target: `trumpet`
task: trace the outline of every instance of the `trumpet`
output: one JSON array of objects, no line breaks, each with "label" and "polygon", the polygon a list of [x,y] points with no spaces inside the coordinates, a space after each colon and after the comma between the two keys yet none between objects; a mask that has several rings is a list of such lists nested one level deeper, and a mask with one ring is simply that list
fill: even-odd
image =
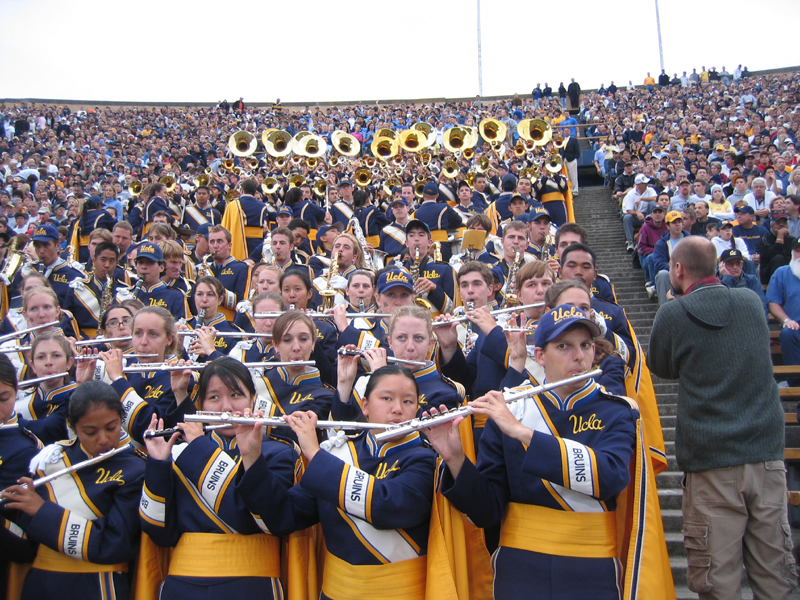
[{"label": "trumpet", "polygon": [[[89,459],[77,463],[46,476],[34,480],[32,484],[34,489],[42,486],[58,478],[72,473],[103,461],[114,455],[129,450],[131,445],[127,444],[113,449]],[[3,498],[0,502],[13,502],[13,499]]]},{"label": "trumpet", "polygon": [[[391,356],[387,356],[386,359],[389,363],[405,364],[415,366],[425,366],[429,364],[428,362],[403,359]],[[338,352],[339,355],[346,356],[363,356],[363,351],[359,349],[357,350],[349,350],[342,347]]]},{"label": "trumpet", "polygon": [[[540,302],[529,304],[506,308],[497,309],[489,312],[492,316],[496,315],[513,312],[521,311],[527,309],[540,308],[545,306],[545,302]],[[432,323],[433,327],[441,326],[466,321],[469,319],[465,316],[458,317],[454,317],[448,321],[438,321]]]},{"label": "trumpet", "polygon": [[[465,417],[473,413],[471,406],[463,406],[431,417],[423,418],[416,418],[406,422],[388,426],[385,431],[375,435],[376,441],[381,442],[406,436],[410,433],[451,421],[459,417]],[[509,403],[534,396],[550,390],[596,377],[602,374],[601,368],[551,383],[529,388],[517,393],[505,393],[505,402]]]},{"label": "trumpet", "polygon": [[[269,427],[289,427],[288,422],[282,417],[245,417],[235,416],[228,412],[224,412],[218,413],[201,411],[194,414],[189,414],[185,415],[185,422],[192,422],[233,425],[238,424],[249,425],[262,424]],[[324,421],[317,421],[316,427],[322,429],[385,429],[389,426],[385,424],[362,422],[336,421]]]},{"label": "trumpet", "polygon": [[[145,363],[130,365],[123,368],[123,372],[129,372],[134,373],[139,372],[162,371],[201,370],[206,366],[212,363],[196,363],[188,365],[159,364],[155,363],[151,364]],[[304,366],[315,366],[315,361],[297,361],[279,362],[261,362],[241,363],[247,368],[266,368],[281,367]]]},{"label": "trumpet", "polygon": [[0,343],[3,343],[7,341],[21,337],[25,335],[30,332],[37,331],[49,327],[58,326],[60,321],[54,321],[48,323],[28,328],[11,333],[6,335],[0,336]]},{"label": "trumpet", "polygon": [[54,379],[63,378],[70,374],[67,372],[57,373],[48,375],[41,377],[20,382],[18,387],[23,388],[36,386],[41,383],[47,381]]}]

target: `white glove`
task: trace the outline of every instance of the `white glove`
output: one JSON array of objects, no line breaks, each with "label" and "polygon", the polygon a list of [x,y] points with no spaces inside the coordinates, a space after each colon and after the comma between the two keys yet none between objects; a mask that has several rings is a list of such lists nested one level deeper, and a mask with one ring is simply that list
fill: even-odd
[{"label": "white glove", "polygon": [[36,473],[39,469],[44,470],[48,464],[54,464],[58,463],[62,456],[63,447],[58,444],[52,444],[47,446],[31,459],[29,466],[29,473]]},{"label": "white glove", "polygon": [[238,313],[246,313],[252,315],[253,311],[252,303],[248,300],[244,300],[237,304],[236,309]]},{"label": "white glove", "polygon": [[598,313],[594,311],[594,320],[600,329],[600,336],[603,337],[607,334],[607,324],[605,319]]},{"label": "white glove", "polygon": [[330,452],[334,448],[342,447],[347,441],[347,437],[343,430],[328,430],[329,439],[320,443],[320,449]]}]

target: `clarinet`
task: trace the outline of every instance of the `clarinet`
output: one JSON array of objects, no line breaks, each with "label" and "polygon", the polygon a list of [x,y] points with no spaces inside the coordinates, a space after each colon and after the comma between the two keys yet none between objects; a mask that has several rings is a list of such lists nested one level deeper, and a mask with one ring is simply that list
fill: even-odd
[{"label": "clarinet", "polygon": [[[466,357],[473,348],[469,344],[471,338],[472,332],[473,323],[467,319],[465,322],[466,335],[465,333],[465,343],[463,353]],[[466,311],[468,312],[474,310],[474,302],[468,301],[466,305]]]},{"label": "clarinet", "polygon": [[137,299],[143,285],[143,280],[139,279],[136,283],[132,292],[133,297]]}]

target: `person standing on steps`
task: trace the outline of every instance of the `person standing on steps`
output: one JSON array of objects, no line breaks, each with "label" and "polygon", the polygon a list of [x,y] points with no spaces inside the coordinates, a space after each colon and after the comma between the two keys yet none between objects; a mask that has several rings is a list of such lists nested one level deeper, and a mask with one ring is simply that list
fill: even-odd
[{"label": "person standing on steps", "polygon": [[[741,597],[741,570],[743,565],[755,599],[787,600],[796,584],[796,568],[787,513],[783,414],[769,350],[769,334],[760,299],[750,290],[723,286],[715,276],[717,257],[713,244],[701,236],[690,236],[678,242],[670,256],[669,275],[677,299],[660,307],[653,324],[647,361],[652,372],[665,379],[679,379],[678,410],[675,445],[678,467],[685,472],[683,487],[683,533],[688,555],[688,587],[703,600],[720,600]],[[747,377],[713,376],[717,374],[747,372]]]}]

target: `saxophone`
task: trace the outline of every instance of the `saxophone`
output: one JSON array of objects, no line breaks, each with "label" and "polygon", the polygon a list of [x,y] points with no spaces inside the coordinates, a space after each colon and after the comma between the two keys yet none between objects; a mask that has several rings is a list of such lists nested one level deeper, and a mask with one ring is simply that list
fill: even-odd
[{"label": "saxophone", "polygon": [[203,257],[197,267],[198,278],[202,277],[206,277],[213,276],[208,266],[207,259],[211,257],[211,254],[207,254],[207,255]]},{"label": "saxophone", "polygon": [[100,299],[100,308],[99,321],[101,321],[113,301],[113,277],[107,275],[107,280]]},{"label": "saxophone", "polygon": [[364,264],[365,268],[374,271],[376,270],[371,254],[366,251],[366,238],[358,220],[356,217],[352,217],[349,222],[348,225],[358,241],[364,257]]},{"label": "saxophone", "polygon": [[338,262],[341,256],[341,251],[332,257],[330,266],[326,278],[326,289],[319,292],[322,298],[321,312],[333,308],[336,290],[331,287],[331,279],[338,275],[338,270],[339,266]]},{"label": "saxophone", "polygon": [[521,255],[519,249],[515,253],[514,261],[510,268],[508,273],[502,308],[508,308],[521,305],[516,293],[516,283],[517,273],[519,269],[521,260]]},{"label": "saxophone", "polygon": [[554,242],[552,234],[548,232],[545,237],[540,253],[540,260],[545,261],[550,260],[554,258],[550,251],[550,249]]},{"label": "saxophone", "polygon": [[419,247],[415,246],[415,257],[411,265],[411,269],[412,285],[415,291],[414,303],[418,305],[430,310],[434,307],[427,299],[423,298],[416,292],[417,282],[419,278],[421,260]]}]

